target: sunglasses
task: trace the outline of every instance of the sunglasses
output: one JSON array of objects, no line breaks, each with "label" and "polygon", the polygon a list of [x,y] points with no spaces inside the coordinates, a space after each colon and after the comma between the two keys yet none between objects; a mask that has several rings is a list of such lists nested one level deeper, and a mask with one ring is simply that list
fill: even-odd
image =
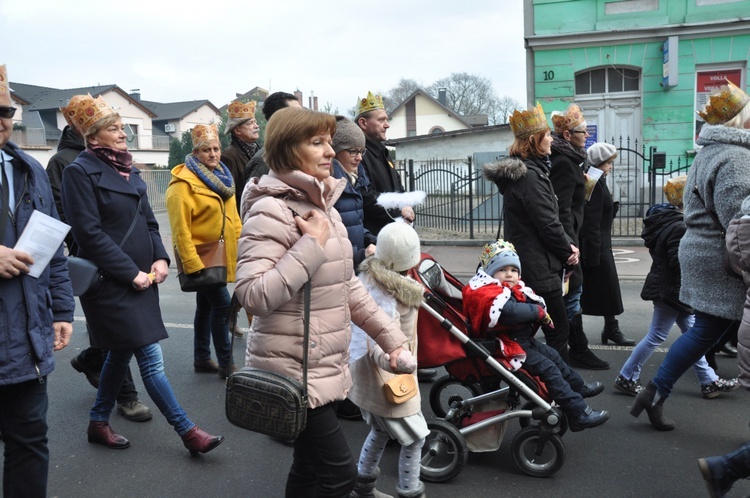
[{"label": "sunglasses", "polygon": [[13,118],[14,115],[17,109],[15,107],[7,106],[0,106],[0,118],[7,119]]}]

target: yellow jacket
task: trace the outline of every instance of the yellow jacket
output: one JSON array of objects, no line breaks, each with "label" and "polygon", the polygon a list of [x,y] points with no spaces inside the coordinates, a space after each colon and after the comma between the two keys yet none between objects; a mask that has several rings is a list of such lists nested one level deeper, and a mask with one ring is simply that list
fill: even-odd
[{"label": "yellow jacket", "polygon": [[199,271],[205,267],[195,251],[195,245],[219,240],[222,227],[222,202],[225,215],[224,239],[227,256],[227,282],[234,282],[237,257],[237,246],[242,226],[234,196],[225,201],[216,193],[211,190],[192,172],[183,163],[172,169],[172,177],[166,192],[166,204],[171,227],[173,246],[180,256],[185,272],[189,274]]}]

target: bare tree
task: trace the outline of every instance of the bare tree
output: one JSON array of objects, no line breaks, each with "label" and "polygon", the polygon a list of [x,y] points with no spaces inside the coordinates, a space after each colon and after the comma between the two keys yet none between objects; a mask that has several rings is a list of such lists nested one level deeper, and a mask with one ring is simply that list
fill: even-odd
[{"label": "bare tree", "polygon": [[507,96],[502,96],[498,101],[496,108],[496,115],[491,117],[490,116],[490,121],[494,121],[494,124],[507,124],[509,120],[509,116],[517,109],[522,109],[522,106],[519,102],[512,98]]},{"label": "bare tree", "polygon": [[408,98],[415,91],[423,87],[418,82],[412,79],[401,78],[397,86],[392,89],[384,95],[384,105],[387,112],[389,114]]},{"label": "bare tree", "polygon": [[429,87],[428,92],[437,99],[440,89],[446,89],[446,106],[452,109],[460,115],[471,115],[484,114],[491,118],[498,116],[496,109],[499,100],[489,79],[476,75],[463,72],[461,73],[453,73],[448,77],[438,80]]}]

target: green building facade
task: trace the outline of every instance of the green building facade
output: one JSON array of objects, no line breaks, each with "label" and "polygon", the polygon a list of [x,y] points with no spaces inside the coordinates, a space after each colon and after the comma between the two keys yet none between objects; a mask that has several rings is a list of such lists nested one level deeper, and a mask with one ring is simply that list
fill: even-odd
[{"label": "green building facade", "polygon": [[524,0],[527,56],[527,93],[530,103],[541,102],[548,116],[551,111],[564,109],[573,101],[580,106],[590,126],[591,141],[613,141],[617,145],[651,149],[666,153],[666,170],[689,165],[695,152],[695,137],[702,124],[694,111],[702,107],[711,91],[728,78],[743,89],[747,89],[750,48],[750,0]]}]

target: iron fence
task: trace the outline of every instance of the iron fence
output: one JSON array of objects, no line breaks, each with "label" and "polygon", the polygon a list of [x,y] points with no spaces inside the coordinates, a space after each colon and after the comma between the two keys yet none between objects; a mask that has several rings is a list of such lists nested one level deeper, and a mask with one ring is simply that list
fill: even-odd
[{"label": "iron fence", "polygon": [[[417,223],[421,230],[442,238],[490,239],[496,237],[502,223],[503,201],[496,185],[483,177],[481,164],[477,164],[471,156],[464,159],[433,159],[425,161],[400,160],[397,168],[404,184],[409,191],[420,190],[427,193],[425,204],[418,207]],[[656,203],[666,202],[661,187],[669,178],[685,174],[690,165],[689,158],[680,156],[668,158],[654,147],[647,148],[635,141],[621,138],[617,144],[613,138],[610,143],[616,146],[618,155],[612,172],[606,180],[615,201],[620,203],[619,212],[613,224],[613,237],[640,238],[643,217],[650,206]]]},{"label": "iron fence", "polygon": [[166,211],[166,190],[171,178],[171,171],[167,169],[162,170],[141,170],[141,177],[147,185],[147,192],[152,209],[156,212],[161,211]]}]

